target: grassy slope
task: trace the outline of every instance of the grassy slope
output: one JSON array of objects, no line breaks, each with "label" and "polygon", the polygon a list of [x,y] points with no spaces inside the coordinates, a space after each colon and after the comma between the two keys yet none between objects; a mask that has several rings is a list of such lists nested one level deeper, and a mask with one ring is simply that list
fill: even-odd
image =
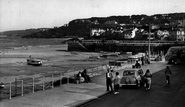
[{"label": "grassy slope", "polygon": [[41,31],[41,29],[27,29],[25,30],[14,30],[10,31],[0,32],[0,35],[4,35],[11,36],[20,37],[24,35],[28,35],[33,33]]}]

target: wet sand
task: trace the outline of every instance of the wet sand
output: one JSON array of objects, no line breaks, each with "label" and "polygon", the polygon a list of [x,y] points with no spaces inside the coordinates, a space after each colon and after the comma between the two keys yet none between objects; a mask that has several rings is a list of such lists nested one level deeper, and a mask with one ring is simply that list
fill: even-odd
[{"label": "wet sand", "polygon": [[[92,59],[88,57],[92,55],[97,55],[97,57],[100,53],[79,52],[67,52],[67,45],[39,45],[41,46],[36,46],[18,47],[14,47],[10,49],[8,49],[0,50],[0,82],[7,82],[12,81],[16,78],[21,78],[27,76],[32,76],[38,74],[58,72],[65,72],[69,70],[73,71],[81,69],[87,68],[104,64],[108,63],[108,60],[102,59]],[[27,65],[26,60],[27,62],[27,58],[31,55],[31,57],[36,58],[42,60],[43,64],[42,66],[37,66]]]}]

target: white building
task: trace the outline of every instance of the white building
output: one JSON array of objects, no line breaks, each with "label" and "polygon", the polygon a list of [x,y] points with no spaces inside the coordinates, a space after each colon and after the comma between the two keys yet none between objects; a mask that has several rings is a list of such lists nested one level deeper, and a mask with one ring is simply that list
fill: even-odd
[{"label": "white building", "polygon": [[184,41],[185,39],[185,32],[183,30],[179,30],[178,32],[177,30],[177,41]]}]

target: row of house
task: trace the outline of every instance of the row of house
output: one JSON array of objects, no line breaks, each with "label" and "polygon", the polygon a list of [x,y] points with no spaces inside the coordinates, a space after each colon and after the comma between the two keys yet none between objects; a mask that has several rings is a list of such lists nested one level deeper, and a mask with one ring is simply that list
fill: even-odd
[{"label": "row of house", "polygon": [[[151,39],[166,40],[181,41],[185,41],[185,29],[183,28],[179,29],[173,30],[158,30],[154,32],[150,32]],[[116,32],[116,33],[121,34],[123,34],[125,39],[132,39],[136,38],[139,34],[141,34],[140,38],[144,38],[142,37],[150,35],[149,34],[149,32],[143,29],[140,29],[140,30],[137,28],[131,28],[133,29],[128,29],[123,31],[123,30],[118,31],[118,30],[111,29],[111,32],[112,34]],[[91,37],[96,36],[100,36],[106,32],[108,31],[103,29],[102,29],[98,28],[100,29],[91,29],[90,35]]]},{"label": "row of house", "polygon": [[[183,18],[179,20],[171,20],[169,24],[170,25],[162,25],[164,26],[158,25],[152,25],[151,28],[150,36],[151,34],[151,39],[164,40],[181,41],[185,41],[185,18]],[[136,27],[126,28],[124,24],[119,24],[115,21],[106,21],[104,27],[100,27],[94,28],[91,29],[90,34],[91,37],[96,36],[100,36],[105,33],[107,32],[111,32],[113,35],[113,33],[122,34],[121,36],[124,36],[125,39],[135,39],[133,38],[141,39],[146,36],[149,35],[149,31],[140,27]],[[110,25],[113,26],[111,29]],[[168,26],[167,27],[167,28],[164,27]],[[163,27],[163,29],[160,28]],[[107,26],[109,27],[106,27]]]}]

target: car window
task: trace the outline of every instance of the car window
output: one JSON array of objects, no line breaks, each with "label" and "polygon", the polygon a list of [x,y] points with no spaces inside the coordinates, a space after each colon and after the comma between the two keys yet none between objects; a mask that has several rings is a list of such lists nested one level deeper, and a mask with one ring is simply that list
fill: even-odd
[{"label": "car window", "polygon": [[172,51],[172,54],[176,54],[178,50],[176,49]]},{"label": "car window", "polygon": [[127,70],[123,72],[123,76],[125,76],[134,75],[135,71],[133,70]]}]

